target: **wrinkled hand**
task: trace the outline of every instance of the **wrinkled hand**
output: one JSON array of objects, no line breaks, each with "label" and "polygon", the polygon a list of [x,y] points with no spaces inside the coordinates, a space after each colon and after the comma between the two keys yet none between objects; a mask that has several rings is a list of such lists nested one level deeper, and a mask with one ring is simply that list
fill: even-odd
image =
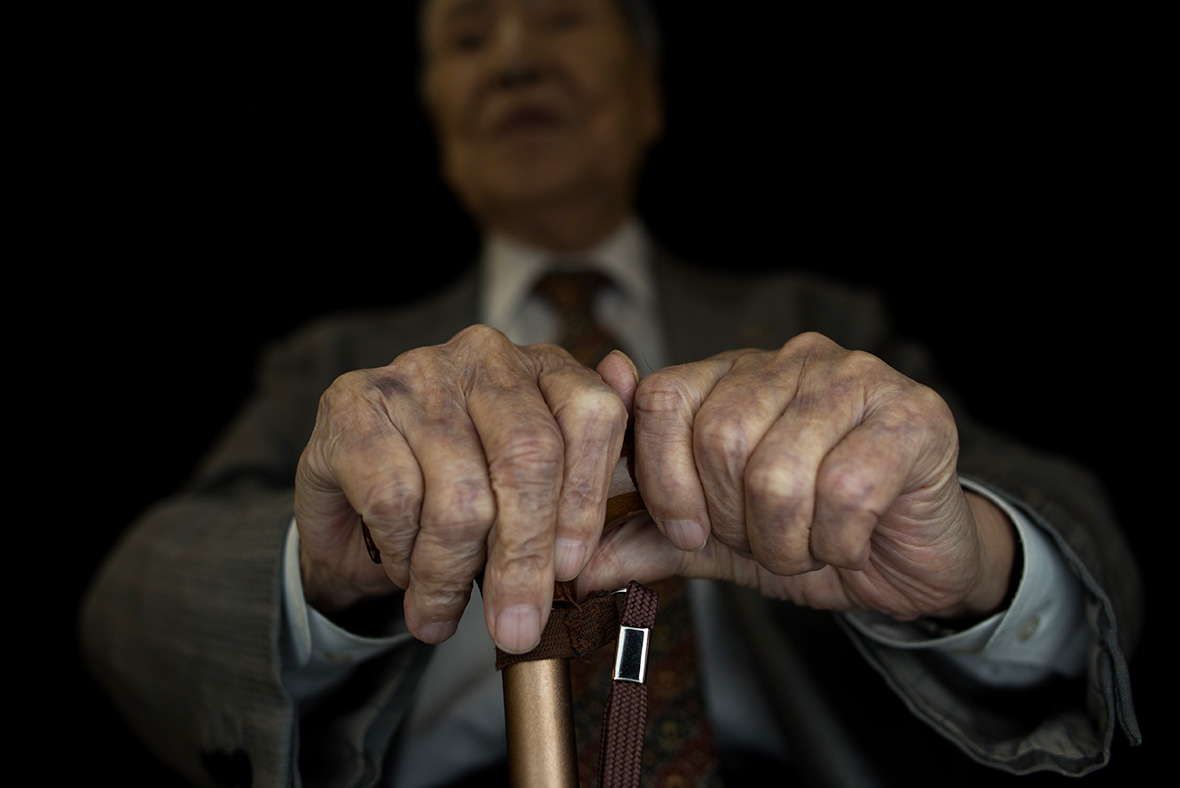
[{"label": "wrinkled hand", "polygon": [[1006,594],[1014,547],[1012,528],[999,510],[981,498],[965,495],[957,478],[958,438],[952,414],[939,396],[865,353],[847,351],[820,335],[800,335],[777,351],[737,351],[651,374],[625,397],[634,415],[636,476],[640,492],[657,527],[639,519],[607,535],[579,581],[579,590],[615,587],[633,577],[644,583],[673,574],[724,579],[759,589],[763,594],[822,609],[880,611],[902,620],[924,615],[979,617],[995,610]]},{"label": "wrinkled hand", "polygon": [[[296,479],[295,513],[301,541],[301,568],[306,600],[326,615],[341,611],[361,600],[389,594],[394,586],[404,589],[405,622],[411,633],[429,643],[450,638],[470,597],[473,579],[481,573],[487,627],[500,648],[520,653],[535,646],[551,606],[555,579],[573,579],[592,554],[602,530],[608,483],[619,456],[629,416],[617,391],[632,392],[637,378],[629,361],[615,353],[600,365],[611,384],[555,346],[517,347],[491,328],[476,326],[462,332],[446,344],[407,352],[385,368],[353,372],[340,377],[322,397],[314,431],[301,457]],[[371,561],[362,542],[362,520],[383,556],[380,565]]]}]

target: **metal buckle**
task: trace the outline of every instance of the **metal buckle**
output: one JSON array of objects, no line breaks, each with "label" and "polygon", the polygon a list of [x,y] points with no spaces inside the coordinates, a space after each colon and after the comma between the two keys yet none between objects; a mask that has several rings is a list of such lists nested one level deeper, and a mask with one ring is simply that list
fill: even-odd
[{"label": "metal buckle", "polygon": [[639,683],[644,683],[646,675],[646,666],[650,632],[649,628],[639,628],[624,626],[620,626],[613,677],[617,681],[629,681]]}]

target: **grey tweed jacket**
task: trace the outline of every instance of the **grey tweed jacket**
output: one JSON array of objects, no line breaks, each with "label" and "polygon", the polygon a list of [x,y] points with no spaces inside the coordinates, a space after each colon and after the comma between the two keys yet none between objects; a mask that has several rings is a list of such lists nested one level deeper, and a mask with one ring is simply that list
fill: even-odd
[{"label": "grey tweed jacket", "polygon": [[[319,395],[344,370],[384,365],[404,349],[445,341],[477,318],[478,277],[472,272],[408,309],[337,316],[312,325],[269,354],[253,397],[184,490],[150,509],[127,533],[106,561],[83,603],[81,637],[89,667],[133,728],[161,758],[197,785],[224,785],[248,778],[257,786],[374,786],[431,649],[419,643],[358,666],[342,691],[301,718],[280,682],[280,550],[291,518],[294,468],[314,421]],[[1086,679],[1041,697],[984,697],[949,676],[920,652],[889,650],[848,631],[836,637],[859,653],[916,717],[975,760],[1011,773],[1047,769],[1079,775],[1105,763],[1117,728],[1133,743],[1140,741],[1125,663],[1142,627],[1141,589],[1134,561],[1093,479],[1072,465],[1013,445],[978,427],[958,411],[962,443],[960,472],[1006,496],[1051,536],[1086,587],[1091,639]],[[797,274],[732,274],[689,266],[658,254],[655,267],[671,361],[680,363],[741,346],[775,346],[803,331],[820,331],[845,346],[868,350],[948,397],[920,350],[892,339],[885,313],[875,297]],[[738,596],[738,600],[790,642],[785,605]],[[797,651],[818,645],[810,634]],[[906,717],[899,707],[883,713]],[[794,710],[815,721],[814,711]]]}]

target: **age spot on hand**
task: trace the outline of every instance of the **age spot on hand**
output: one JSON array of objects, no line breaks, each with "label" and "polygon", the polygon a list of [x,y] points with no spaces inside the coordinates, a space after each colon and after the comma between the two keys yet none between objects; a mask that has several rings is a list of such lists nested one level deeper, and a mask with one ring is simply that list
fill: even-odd
[{"label": "age spot on hand", "polygon": [[409,394],[410,388],[402,378],[394,374],[390,373],[377,376],[373,382],[373,386],[386,398],[392,398]]}]

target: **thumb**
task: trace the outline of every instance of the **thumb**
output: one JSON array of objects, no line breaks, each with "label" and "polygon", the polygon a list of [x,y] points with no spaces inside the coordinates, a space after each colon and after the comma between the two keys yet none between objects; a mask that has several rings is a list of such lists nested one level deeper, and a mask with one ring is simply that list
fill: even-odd
[{"label": "thumb", "polygon": [[632,414],[635,394],[640,378],[638,369],[629,357],[621,351],[615,349],[605,357],[598,365],[596,370],[605,383],[623,400],[628,414]]},{"label": "thumb", "polygon": [[582,599],[594,592],[623,588],[631,579],[646,585],[675,575],[687,578],[715,579],[757,589],[761,587],[759,576],[762,572],[752,557],[736,552],[715,539],[711,539],[698,551],[685,551],[678,548],[665,537],[648,514],[643,513],[624,521],[604,534],[590,560],[576,579],[576,598]]},{"label": "thumb", "polygon": [[646,513],[640,513],[624,521],[604,534],[598,544],[593,555],[576,579],[577,598],[581,599],[594,592],[625,587],[632,579],[642,583],[650,583],[679,573],[684,554],[668,541]]}]

